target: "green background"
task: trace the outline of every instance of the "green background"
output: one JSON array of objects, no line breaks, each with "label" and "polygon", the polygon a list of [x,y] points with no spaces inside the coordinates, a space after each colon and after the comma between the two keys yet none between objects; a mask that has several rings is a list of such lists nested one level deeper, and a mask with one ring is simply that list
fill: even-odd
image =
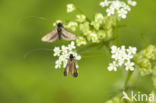
[{"label": "green background", "polygon": [[[107,68],[110,58],[108,55],[87,58],[83,58],[79,62],[79,78],[73,78],[72,76],[64,77],[63,74],[64,69],[55,70],[54,66],[56,58],[53,57],[53,51],[48,49],[53,49],[54,46],[57,46],[68,42],[63,42],[45,43],[40,40],[42,36],[48,32],[53,29],[52,22],[58,19],[67,20],[74,20],[76,13],[70,14],[66,14],[66,4],[71,3],[75,3],[76,6],[85,12],[88,17],[92,17],[96,13],[100,12],[104,13],[104,9],[102,9],[99,5],[100,0],[0,0],[0,103],[85,103],[103,103],[107,100],[115,96],[119,93],[121,93],[120,89],[122,89],[123,85],[127,72],[124,70],[119,69],[117,72],[108,72]],[[126,24],[127,26],[119,30],[119,44],[129,46],[136,46],[140,50],[144,48],[146,43],[141,39],[140,34],[144,34],[147,39],[148,39],[149,43],[156,44],[156,20],[155,22],[156,14],[156,0],[138,0],[138,5],[132,8],[132,11],[128,13],[127,19],[121,21],[122,24]],[[149,78],[149,76],[143,77],[137,77],[138,73],[136,71],[136,77],[132,78],[131,82],[134,88],[145,93],[149,93],[152,88],[152,83]],[[88,53],[96,52],[98,49],[89,49]],[[49,21],[39,17],[44,17],[50,19]],[[30,54],[25,57],[23,57],[27,54]],[[48,48],[46,49],[40,49],[42,48]]]}]

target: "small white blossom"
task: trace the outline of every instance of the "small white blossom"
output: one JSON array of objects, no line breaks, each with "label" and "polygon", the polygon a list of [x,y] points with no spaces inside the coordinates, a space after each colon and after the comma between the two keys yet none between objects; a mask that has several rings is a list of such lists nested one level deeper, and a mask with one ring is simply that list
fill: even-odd
[{"label": "small white blossom", "polygon": [[118,16],[124,19],[126,18],[127,11],[122,8],[123,9],[118,10]]},{"label": "small white blossom", "polygon": [[114,71],[112,70],[117,71],[117,66],[118,66],[116,62],[114,60],[114,62],[109,64],[108,69],[110,71]]},{"label": "small white blossom", "polygon": [[106,9],[107,15],[108,16],[114,15],[115,11],[115,9],[111,7],[111,8]]},{"label": "small white blossom", "polygon": [[75,48],[75,44],[72,40],[71,44],[68,45],[68,49],[71,50],[75,49],[76,47]]},{"label": "small white blossom", "polygon": [[110,2],[106,0],[102,2],[100,2],[100,6],[103,7],[104,7],[108,6]]},{"label": "small white blossom", "polygon": [[67,53],[67,51],[68,48],[67,47],[63,45],[62,47],[61,45],[62,53],[65,54]]},{"label": "small white blossom", "polygon": [[54,56],[59,56],[61,51],[59,47],[55,47],[54,50]]},{"label": "small white blossom", "polygon": [[134,71],[134,66],[133,68],[134,64],[133,62],[127,61],[129,62],[125,63],[125,67],[127,68],[125,68],[128,72],[128,70],[133,71]]},{"label": "small white blossom", "polygon": [[130,46],[128,50],[127,48],[127,52],[130,54],[136,54],[137,48],[136,47],[132,47]]},{"label": "small white blossom", "polygon": [[75,8],[74,4],[67,4],[67,12],[69,13],[75,10]]},{"label": "small white blossom", "polygon": [[60,60],[57,60],[55,63],[55,67],[56,69],[61,68],[61,64],[62,64]]},{"label": "small white blossom", "polygon": [[136,1],[128,0],[128,4],[132,6],[136,6],[137,2],[136,4]]}]

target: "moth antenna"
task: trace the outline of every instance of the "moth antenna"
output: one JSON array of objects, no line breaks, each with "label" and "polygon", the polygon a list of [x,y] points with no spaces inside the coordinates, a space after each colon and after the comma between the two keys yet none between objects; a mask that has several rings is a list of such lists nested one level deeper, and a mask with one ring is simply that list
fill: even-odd
[{"label": "moth antenna", "polygon": [[30,54],[35,52],[42,51],[42,50],[45,51],[50,51],[54,49],[42,48],[36,48],[38,49],[33,49],[29,51],[24,54],[24,59],[26,59]]},{"label": "moth antenna", "polygon": [[34,18],[42,20],[46,20],[47,21],[52,25],[52,21],[49,19],[45,17],[33,16],[25,16],[27,17],[23,17],[20,21],[20,23],[25,20],[28,19]]}]

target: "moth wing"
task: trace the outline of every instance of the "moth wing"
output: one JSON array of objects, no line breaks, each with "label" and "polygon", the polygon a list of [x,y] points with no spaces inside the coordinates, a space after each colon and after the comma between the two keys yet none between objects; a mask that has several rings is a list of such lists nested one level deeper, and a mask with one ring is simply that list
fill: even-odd
[{"label": "moth wing", "polygon": [[72,70],[71,73],[73,77],[77,77],[78,75],[78,73],[76,67],[75,60],[72,60],[71,65]]},{"label": "moth wing", "polygon": [[57,29],[55,29],[53,30],[44,36],[43,36],[41,40],[44,42],[52,42],[58,39],[58,36]]},{"label": "moth wing", "polygon": [[70,32],[63,28],[62,29],[62,33],[61,38],[65,40],[75,40],[76,39],[76,35]]},{"label": "moth wing", "polygon": [[70,70],[69,71],[70,67],[70,62],[69,59],[65,69],[64,74],[64,76],[67,76],[69,74]]}]

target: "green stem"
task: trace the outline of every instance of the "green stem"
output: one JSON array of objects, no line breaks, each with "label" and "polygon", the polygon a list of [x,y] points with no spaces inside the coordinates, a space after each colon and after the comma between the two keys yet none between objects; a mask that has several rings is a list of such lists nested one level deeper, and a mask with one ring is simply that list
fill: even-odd
[{"label": "green stem", "polygon": [[91,21],[85,14],[82,10],[76,7],[76,10],[80,13],[85,15],[87,20],[90,22]]},{"label": "green stem", "polygon": [[132,71],[129,71],[126,79],[124,84],[124,88],[122,88],[126,91],[127,90],[127,86],[130,79],[133,73]]},{"label": "green stem", "polygon": [[[115,40],[114,43],[117,47],[118,45],[118,26],[115,26],[114,32],[114,36]],[[116,25],[118,25],[118,20],[116,20]]]}]

